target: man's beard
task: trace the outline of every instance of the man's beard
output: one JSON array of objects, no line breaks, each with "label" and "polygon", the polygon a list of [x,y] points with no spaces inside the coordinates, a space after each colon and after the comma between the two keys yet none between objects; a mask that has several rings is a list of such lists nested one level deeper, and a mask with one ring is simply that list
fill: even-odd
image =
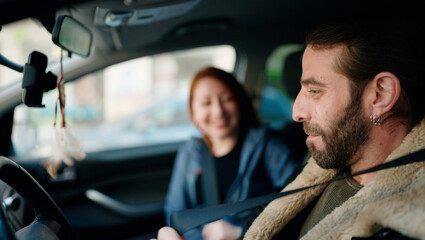
[{"label": "man's beard", "polygon": [[329,124],[331,127],[329,131],[325,132],[319,126],[305,122],[303,123],[305,132],[310,135],[320,135],[325,146],[325,149],[321,151],[317,150],[313,144],[307,142],[307,147],[318,165],[323,168],[328,169],[341,169],[346,167],[349,162],[355,155],[368,138],[368,135],[370,127],[366,119],[363,118],[362,110],[360,102],[354,99],[348,105],[345,110],[346,114],[342,117]]}]

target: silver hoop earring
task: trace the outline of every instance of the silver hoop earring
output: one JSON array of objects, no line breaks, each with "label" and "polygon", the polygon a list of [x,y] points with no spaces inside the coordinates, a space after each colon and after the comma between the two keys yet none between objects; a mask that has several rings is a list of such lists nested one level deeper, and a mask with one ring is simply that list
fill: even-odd
[{"label": "silver hoop earring", "polygon": [[370,121],[376,126],[380,126],[382,122],[382,116],[377,117],[376,114],[371,114],[370,117]]}]

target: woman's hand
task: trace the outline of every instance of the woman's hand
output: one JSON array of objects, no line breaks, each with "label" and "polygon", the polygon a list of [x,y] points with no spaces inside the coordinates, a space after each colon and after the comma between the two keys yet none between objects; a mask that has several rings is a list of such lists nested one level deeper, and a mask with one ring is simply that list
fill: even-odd
[{"label": "woman's hand", "polygon": [[158,232],[158,238],[156,239],[150,239],[153,240],[183,240],[185,239],[179,236],[179,235],[173,228],[169,227],[162,227]]},{"label": "woman's hand", "polygon": [[233,240],[237,239],[241,236],[242,232],[242,231],[241,227],[235,226],[223,220],[219,220],[208,224],[204,226],[202,233],[203,238],[207,240]]}]

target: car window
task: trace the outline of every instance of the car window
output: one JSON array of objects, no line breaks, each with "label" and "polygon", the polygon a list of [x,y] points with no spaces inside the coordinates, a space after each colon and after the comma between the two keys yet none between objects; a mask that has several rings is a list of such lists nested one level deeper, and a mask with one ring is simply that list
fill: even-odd
[{"label": "car window", "polygon": [[[47,55],[49,60],[49,63],[58,62],[60,55],[60,48],[55,45],[51,40],[51,34],[37,21],[28,18],[14,23],[3,25],[0,30],[1,31],[0,38],[0,53],[16,64],[23,65],[27,62],[29,54],[35,50]],[[22,80],[22,74],[14,70],[4,67],[0,67],[0,89],[4,88],[15,82]]]},{"label": "car window", "polygon": [[[299,76],[294,76],[293,72],[301,71],[300,66],[297,66],[299,57],[303,48],[303,44],[286,44],[278,47],[270,54],[266,62],[265,77],[264,85],[262,90],[259,108],[259,116],[262,122],[270,125],[271,128],[279,130],[283,128],[286,123],[292,121],[292,106],[296,96],[296,90],[290,89],[287,86],[292,85],[299,86]],[[295,62],[287,65],[288,61],[293,61]],[[284,81],[290,82],[290,84],[284,84]]]},{"label": "car window", "polygon": [[[232,72],[235,64],[236,56],[234,48],[230,46],[213,46],[143,57],[117,64],[91,74],[86,75],[72,82],[65,84],[66,107],[65,112],[67,125],[78,140],[82,143],[85,152],[92,152],[113,149],[142,146],[180,141],[187,139],[191,136],[199,134],[190,121],[187,109],[187,105],[190,83],[193,76],[200,68],[211,65]],[[58,92],[54,90],[44,94],[43,103],[47,107],[40,109],[32,109],[22,105],[18,106],[15,110],[12,138],[16,155],[22,157],[45,157],[52,153],[49,142],[52,138],[55,107]],[[61,120],[59,113],[57,121]]]}]

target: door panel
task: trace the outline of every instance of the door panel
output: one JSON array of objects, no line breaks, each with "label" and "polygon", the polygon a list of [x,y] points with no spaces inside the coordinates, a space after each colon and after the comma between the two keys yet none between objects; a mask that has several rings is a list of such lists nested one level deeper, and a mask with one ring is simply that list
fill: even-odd
[{"label": "door panel", "polygon": [[[120,239],[138,236],[141,240],[155,236],[158,229],[166,224],[163,212],[164,201],[170,178],[174,159],[179,143],[155,147],[150,147],[147,155],[144,148],[100,152],[95,154],[88,154],[86,159],[70,167],[65,167],[57,179],[52,179],[39,163],[22,162],[21,165],[29,171],[41,184],[57,203],[82,239],[96,238],[107,239]],[[40,158],[38,162],[43,162]]]}]

